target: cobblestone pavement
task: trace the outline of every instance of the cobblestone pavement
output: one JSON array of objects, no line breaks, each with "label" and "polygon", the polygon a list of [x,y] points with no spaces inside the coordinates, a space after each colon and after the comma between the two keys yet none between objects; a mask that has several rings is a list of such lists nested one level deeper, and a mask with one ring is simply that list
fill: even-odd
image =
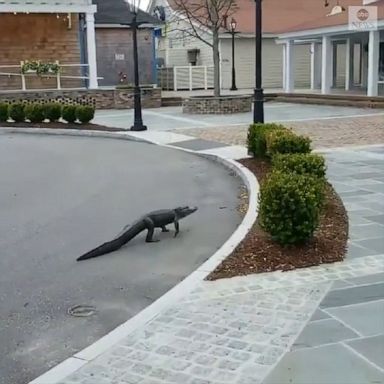
[{"label": "cobblestone pavement", "polygon": [[[384,247],[382,234],[384,213],[384,147],[362,150],[340,150],[327,153],[330,179],[345,200],[350,215],[351,239],[348,256],[344,262],[287,272],[278,272],[239,277],[211,282],[203,281],[181,300],[173,304],[148,323],[143,325],[113,347],[66,378],[60,384],[122,383],[164,384],[169,383],[202,384],[256,384],[307,383],[340,384],[384,383],[383,340],[384,336]],[[209,142],[190,140],[183,145],[206,150]]]},{"label": "cobblestone pavement", "polygon": [[[362,145],[384,143],[384,116],[373,116],[340,118],[305,121],[278,122],[289,127],[293,128],[295,132],[310,136],[313,141],[314,148],[328,148],[352,145]],[[186,129],[182,130],[178,129],[176,133],[185,134],[207,140],[215,141],[231,145],[245,145],[246,141],[248,125],[237,125],[227,126],[223,126]]]}]

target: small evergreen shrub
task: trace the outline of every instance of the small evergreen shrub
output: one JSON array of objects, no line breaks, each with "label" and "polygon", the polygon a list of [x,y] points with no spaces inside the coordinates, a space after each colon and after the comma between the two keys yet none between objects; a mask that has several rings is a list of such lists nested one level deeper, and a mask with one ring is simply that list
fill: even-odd
[{"label": "small evergreen shrub", "polygon": [[284,173],[274,170],[260,187],[259,204],[260,224],[264,230],[271,234],[272,238],[282,245],[297,244],[303,243],[311,238],[319,224],[320,213],[324,200],[324,191],[325,185],[324,181],[314,177],[292,173]]},{"label": "small evergreen shrub", "polygon": [[44,111],[44,115],[45,119],[47,119],[51,122],[56,122],[61,118],[62,110],[62,106],[61,104],[56,102],[51,102],[53,103],[48,103],[44,105],[43,104]]},{"label": "small evergreen shrub", "polygon": [[266,158],[266,135],[271,132],[278,131],[287,131],[288,129],[282,125],[274,124],[263,124],[259,123],[250,125],[248,131],[247,140],[247,144],[249,152],[253,154],[254,157],[261,158]]},{"label": "small evergreen shrub", "polygon": [[303,136],[294,134],[293,132],[287,131],[283,131],[279,130],[277,131],[269,132],[266,136],[267,156],[272,157],[276,154],[301,153],[311,153],[311,142],[310,138]]},{"label": "small evergreen shrub", "polygon": [[89,122],[94,118],[95,108],[90,106],[85,105],[83,106],[77,106],[76,109],[76,116],[79,121],[83,124],[89,123]]},{"label": "small evergreen shrub", "polygon": [[273,157],[272,162],[274,169],[286,173],[292,172],[297,174],[306,175],[312,176],[324,179],[326,174],[326,169],[325,160],[323,156],[315,154],[299,153],[295,153],[293,154],[278,154]]},{"label": "small evergreen shrub", "polygon": [[8,104],[4,103],[0,103],[0,122],[7,122],[8,118],[9,118],[8,109]]},{"label": "small evergreen shrub", "polygon": [[23,103],[19,102],[15,102],[9,106],[9,117],[16,122],[24,122],[25,120],[25,114],[24,109],[25,107]]},{"label": "small evergreen shrub", "polygon": [[68,123],[74,123],[76,120],[76,106],[72,105],[64,105],[62,109],[62,118]]},{"label": "small evergreen shrub", "polygon": [[32,123],[41,123],[43,122],[45,118],[44,113],[44,106],[40,104],[36,103],[28,104],[25,108],[25,118],[31,122]]}]

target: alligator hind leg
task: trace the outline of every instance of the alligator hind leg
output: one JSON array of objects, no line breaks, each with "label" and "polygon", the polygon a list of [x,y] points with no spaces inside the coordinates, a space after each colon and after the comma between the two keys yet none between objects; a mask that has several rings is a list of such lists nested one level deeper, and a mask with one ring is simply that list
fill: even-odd
[{"label": "alligator hind leg", "polygon": [[169,232],[169,230],[165,227],[167,226],[162,226],[162,232]]},{"label": "alligator hind leg", "polygon": [[153,239],[154,231],[154,225],[153,221],[149,218],[144,219],[146,226],[148,230],[148,232],[146,238],[146,242],[150,243],[152,242],[156,242],[160,241],[158,240]]}]

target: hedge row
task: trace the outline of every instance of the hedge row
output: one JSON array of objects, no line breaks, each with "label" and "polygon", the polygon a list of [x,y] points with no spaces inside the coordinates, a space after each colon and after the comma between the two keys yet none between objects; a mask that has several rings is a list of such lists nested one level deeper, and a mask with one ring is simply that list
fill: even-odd
[{"label": "hedge row", "polygon": [[7,122],[10,118],[15,122],[22,122],[41,123],[48,120],[50,122],[56,122],[62,119],[68,123],[74,123],[77,121],[83,124],[89,123],[94,118],[95,108],[90,106],[76,105],[65,105],[56,102],[44,104],[36,103],[27,104],[20,102],[16,102],[11,104],[0,103],[0,122]]},{"label": "hedge row", "polygon": [[319,224],[322,208],[324,204],[326,179],[325,180],[326,169],[324,157],[311,153],[311,141],[308,137],[297,135],[291,130],[281,125],[271,124],[255,124],[250,126],[248,133],[248,150],[256,157],[272,162],[272,171],[261,186],[259,197],[259,211],[260,223],[263,229],[270,233],[273,239],[282,245],[299,244],[307,241],[312,238]]}]

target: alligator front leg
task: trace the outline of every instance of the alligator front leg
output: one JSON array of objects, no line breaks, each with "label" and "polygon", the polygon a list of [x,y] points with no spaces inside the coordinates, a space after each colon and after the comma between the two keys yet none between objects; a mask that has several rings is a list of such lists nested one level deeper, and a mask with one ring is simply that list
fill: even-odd
[{"label": "alligator front leg", "polygon": [[169,232],[169,230],[165,227],[167,226],[162,226],[162,232]]},{"label": "alligator front leg", "polygon": [[153,242],[159,242],[159,240],[157,240],[153,239],[154,231],[154,225],[153,221],[149,218],[145,218],[147,219],[144,219],[146,226],[148,230],[148,232],[146,238],[146,242],[150,243]]},{"label": "alligator front leg", "polygon": [[176,237],[178,235],[179,231],[179,223],[177,219],[175,219],[174,223],[175,229],[175,233],[174,237]]}]

